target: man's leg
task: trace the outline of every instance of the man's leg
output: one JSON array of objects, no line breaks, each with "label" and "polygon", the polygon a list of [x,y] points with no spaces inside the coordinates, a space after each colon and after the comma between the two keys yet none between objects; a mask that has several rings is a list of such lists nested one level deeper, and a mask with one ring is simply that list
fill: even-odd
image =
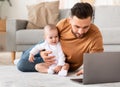
[{"label": "man's leg", "polygon": [[29,55],[30,50],[34,47],[30,48],[22,53],[21,59],[20,60],[17,64],[17,68],[21,71],[26,72],[36,72],[35,67],[36,64],[39,63],[43,62],[43,60],[38,52],[37,56],[36,54],[35,57],[34,63],[32,62],[30,62],[28,61]]}]

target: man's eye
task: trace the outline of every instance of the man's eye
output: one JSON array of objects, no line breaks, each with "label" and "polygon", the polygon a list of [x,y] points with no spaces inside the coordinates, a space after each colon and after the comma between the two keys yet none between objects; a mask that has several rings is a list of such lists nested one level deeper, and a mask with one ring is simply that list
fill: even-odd
[{"label": "man's eye", "polygon": [[88,27],[89,26],[85,27],[82,29],[87,29]]},{"label": "man's eye", "polygon": [[75,26],[77,28],[81,28],[79,26]]}]

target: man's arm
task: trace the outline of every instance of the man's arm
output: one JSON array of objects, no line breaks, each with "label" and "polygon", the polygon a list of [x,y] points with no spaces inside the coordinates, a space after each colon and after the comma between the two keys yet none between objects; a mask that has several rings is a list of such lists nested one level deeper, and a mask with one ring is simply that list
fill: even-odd
[{"label": "man's arm", "polygon": [[101,52],[105,51],[104,50],[103,45],[103,40],[101,35],[100,37],[99,33],[97,36],[95,36],[90,45],[90,53]]}]

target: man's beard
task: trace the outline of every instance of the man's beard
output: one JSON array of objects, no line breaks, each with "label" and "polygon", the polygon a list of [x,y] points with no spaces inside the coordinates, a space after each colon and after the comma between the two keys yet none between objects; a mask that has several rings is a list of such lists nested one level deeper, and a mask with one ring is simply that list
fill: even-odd
[{"label": "man's beard", "polygon": [[82,38],[87,34],[85,33],[81,34],[77,33],[74,33],[77,38]]},{"label": "man's beard", "polygon": [[87,34],[85,33],[81,34],[77,33],[74,33],[72,30],[72,32],[75,36],[77,38],[82,38]]}]

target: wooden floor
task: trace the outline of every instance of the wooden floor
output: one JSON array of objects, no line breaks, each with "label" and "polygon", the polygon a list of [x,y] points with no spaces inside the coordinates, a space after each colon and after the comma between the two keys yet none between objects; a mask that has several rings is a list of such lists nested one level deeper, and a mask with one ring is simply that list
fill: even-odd
[{"label": "wooden floor", "polygon": [[[0,52],[0,65],[15,65],[12,63],[11,56],[11,52]],[[22,53],[23,52],[17,52],[16,55],[16,59],[20,58]]]},{"label": "wooden floor", "polygon": [[6,49],[6,43],[5,45],[6,41],[6,32],[0,32],[0,51],[5,51]]}]

